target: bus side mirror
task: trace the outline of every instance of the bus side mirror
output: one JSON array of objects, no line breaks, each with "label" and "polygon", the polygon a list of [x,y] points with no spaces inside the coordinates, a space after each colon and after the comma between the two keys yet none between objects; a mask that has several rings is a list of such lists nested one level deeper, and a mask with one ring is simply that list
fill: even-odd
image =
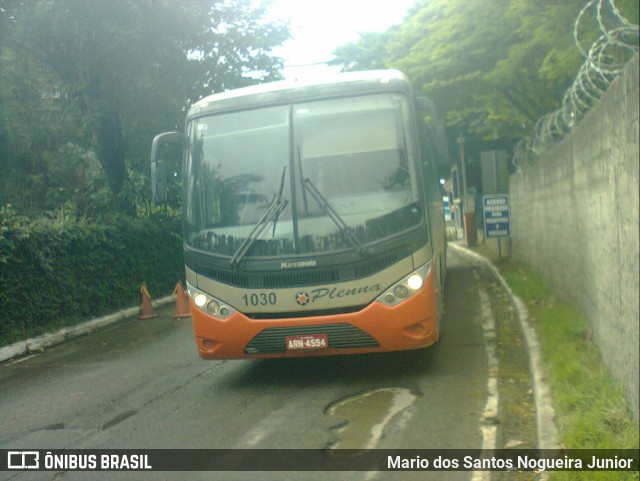
[{"label": "bus side mirror", "polygon": [[151,153],[151,178],[152,202],[158,204],[167,202],[167,182],[165,162],[160,157],[159,153],[161,144],[172,144],[183,145],[183,135],[178,132],[166,132],[158,135],[153,139]]}]

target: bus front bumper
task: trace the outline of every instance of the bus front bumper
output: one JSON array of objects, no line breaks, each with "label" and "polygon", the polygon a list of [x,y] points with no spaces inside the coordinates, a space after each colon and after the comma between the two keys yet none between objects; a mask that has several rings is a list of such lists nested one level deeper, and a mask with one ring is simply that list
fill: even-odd
[{"label": "bus front bumper", "polygon": [[[190,298],[193,325],[199,356],[206,360],[220,359],[265,358],[338,355],[394,351],[422,348],[436,343],[439,339],[439,321],[437,316],[435,282],[432,272],[420,290],[404,301],[394,306],[390,306],[376,300],[358,312],[328,315],[279,319],[252,319],[237,311],[225,319],[218,319],[198,309]],[[305,338],[327,340],[327,347],[317,348],[289,349],[286,340]]]}]

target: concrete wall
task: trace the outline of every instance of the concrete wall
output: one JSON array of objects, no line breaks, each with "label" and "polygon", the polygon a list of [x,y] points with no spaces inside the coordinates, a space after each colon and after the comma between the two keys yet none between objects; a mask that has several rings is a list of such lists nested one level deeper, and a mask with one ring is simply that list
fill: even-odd
[{"label": "concrete wall", "polygon": [[511,176],[509,186],[512,204],[512,256],[530,265],[552,283],[560,295],[572,301],[588,319],[593,330],[594,338],[611,373],[621,382],[636,418],[639,410],[639,205],[639,89],[638,58],[636,57],[577,127],[571,135]]}]

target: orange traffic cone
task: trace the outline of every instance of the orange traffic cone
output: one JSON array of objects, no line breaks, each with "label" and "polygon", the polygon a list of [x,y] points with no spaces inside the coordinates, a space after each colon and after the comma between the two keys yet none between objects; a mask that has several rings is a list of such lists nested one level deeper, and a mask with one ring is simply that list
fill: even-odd
[{"label": "orange traffic cone", "polygon": [[141,286],[141,304],[138,319],[147,319],[157,317],[155,313],[151,302],[151,298],[149,294],[146,282],[143,282]]},{"label": "orange traffic cone", "polygon": [[181,318],[190,317],[190,313],[187,296],[185,292],[181,282],[178,282],[174,290],[174,294],[176,295],[176,311],[173,317],[176,318]]}]

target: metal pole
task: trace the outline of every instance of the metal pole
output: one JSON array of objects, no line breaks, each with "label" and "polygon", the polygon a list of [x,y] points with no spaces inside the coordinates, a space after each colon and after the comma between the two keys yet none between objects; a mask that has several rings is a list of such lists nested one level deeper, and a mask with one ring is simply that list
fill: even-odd
[{"label": "metal pole", "polygon": [[463,213],[465,238],[468,246],[474,246],[476,242],[475,221],[475,199],[473,199],[474,202],[470,202],[467,189],[467,183],[466,162],[464,149],[465,137],[461,134],[457,138],[458,145],[459,143],[462,168],[463,184]]},{"label": "metal pole", "polygon": [[463,207],[463,212],[466,212],[467,208],[467,189],[466,168],[466,164],[464,152],[464,148],[465,138],[461,133],[457,138],[457,142],[460,147],[460,155],[462,171],[462,177],[463,189],[462,193]]},{"label": "metal pole", "polygon": [[[493,165],[494,183],[495,189],[494,194],[497,194],[501,191],[498,187],[498,180],[497,163],[497,159],[496,150],[492,150],[493,156]],[[497,242],[498,242],[498,246],[499,260],[502,261],[501,239],[502,238],[498,237]]]}]

